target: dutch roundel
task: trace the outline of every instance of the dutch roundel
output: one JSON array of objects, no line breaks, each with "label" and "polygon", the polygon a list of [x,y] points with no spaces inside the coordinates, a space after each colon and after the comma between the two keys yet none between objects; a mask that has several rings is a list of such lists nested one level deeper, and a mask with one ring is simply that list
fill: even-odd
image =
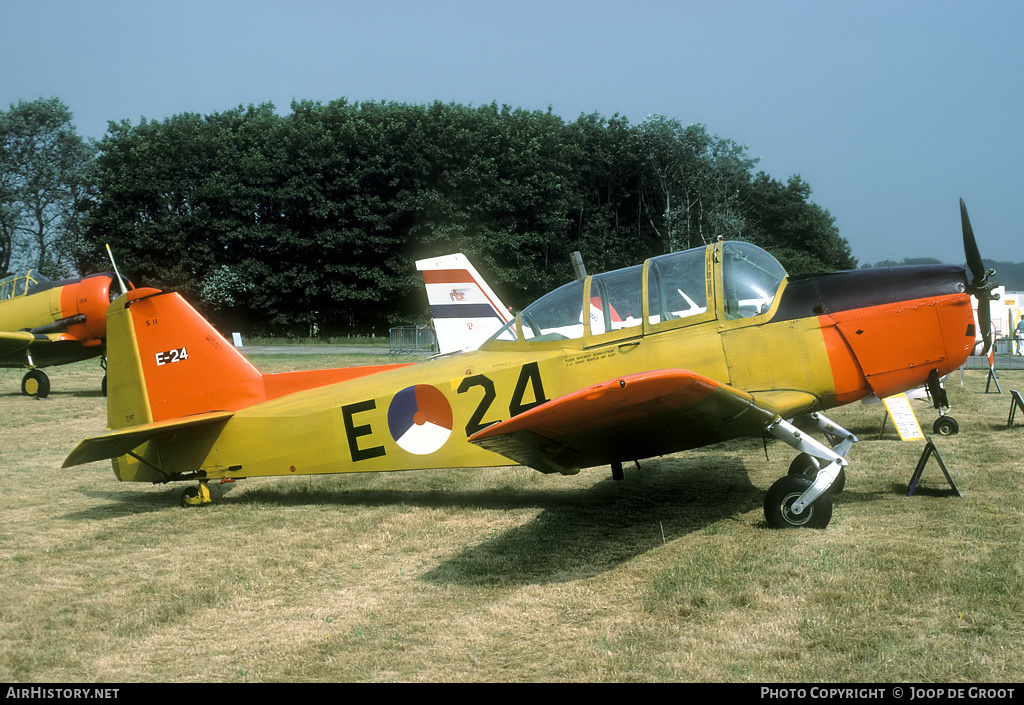
[{"label": "dutch roundel", "polygon": [[388,422],[390,433],[400,448],[414,454],[423,455],[432,453],[440,449],[451,435],[453,420],[452,410],[448,401],[438,389],[428,385],[416,385],[404,388],[392,398],[388,411]]}]

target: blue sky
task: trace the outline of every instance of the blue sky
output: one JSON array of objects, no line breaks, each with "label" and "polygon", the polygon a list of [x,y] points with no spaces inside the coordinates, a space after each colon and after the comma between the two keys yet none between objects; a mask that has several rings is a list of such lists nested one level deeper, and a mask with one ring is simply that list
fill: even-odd
[{"label": "blue sky", "polygon": [[109,120],[161,119],[184,112],[210,113],[269,101],[286,114],[293,99],[491,104],[553,111],[568,121],[584,113],[623,114],[634,124],[658,113],[689,123],[704,123],[710,132],[745,145],[764,171],[781,180],[798,173],[813,187],[812,200],[830,212],[860,263],[919,256],[962,262],[958,199],[965,198],[984,257],[1024,262],[1024,75],[1024,0],[929,1],[625,0],[346,0],[0,0],[0,105],[56,95],[72,109],[80,135],[101,138]]}]

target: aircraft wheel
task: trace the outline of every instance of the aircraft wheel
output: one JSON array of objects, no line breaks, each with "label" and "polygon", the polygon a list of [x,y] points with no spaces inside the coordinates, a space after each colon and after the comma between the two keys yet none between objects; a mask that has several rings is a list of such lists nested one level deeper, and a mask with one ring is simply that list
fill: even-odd
[{"label": "aircraft wheel", "polygon": [[764,512],[768,526],[775,529],[790,528],[825,528],[829,524],[832,513],[832,499],[829,491],[820,496],[800,514],[794,514],[791,510],[791,506],[812,483],[811,479],[798,475],[788,475],[775,482],[767,492],[764,503]]},{"label": "aircraft wheel", "polygon": [[958,423],[952,417],[946,416],[942,416],[937,419],[933,425],[933,432],[937,434],[945,436],[954,435],[958,433],[959,429]]},{"label": "aircraft wheel", "polygon": [[181,499],[181,505],[186,508],[191,507],[209,505],[212,501],[208,487],[207,481],[201,480],[198,487],[193,487],[187,488],[182,492]]},{"label": "aircraft wheel", "polygon": [[48,396],[50,389],[50,382],[47,375],[43,371],[36,369],[28,371],[23,378],[21,386],[22,394],[39,398],[44,398]]},{"label": "aircraft wheel", "polygon": [[[806,477],[812,481],[816,478],[819,468],[818,461],[812,456],[806,453],[800,453],[792,462],[788,471],[788,475]],[[845,486],[846,475],[845,468],[841,468],[829,491],[833,496],[841,493]]]},{"label": "aircraft wheel", "polygon": [[183,491],[181,497],[181,506],[187,508],[201,506],[210,502],[204,501],[198,488],[194,487],[190,487]]},{"label": "aircraft wheel", "polygon": [[789,467],[788,475],[798,475],[810,478],[812,480],[816,477],[817,473],[820,468],[816,459],[808,453],[800,453],[792,462]]}]

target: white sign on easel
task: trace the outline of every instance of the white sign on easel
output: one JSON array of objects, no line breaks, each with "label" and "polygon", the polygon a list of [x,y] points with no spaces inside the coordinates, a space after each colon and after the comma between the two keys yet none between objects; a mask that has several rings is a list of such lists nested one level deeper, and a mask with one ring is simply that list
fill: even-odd
[{"label": "white sign on easel", "polygon": [[902,441],[919,440],[925,438],[908,399],[905,393],[885,398],[883,401],[889,416],[892,420]]}]

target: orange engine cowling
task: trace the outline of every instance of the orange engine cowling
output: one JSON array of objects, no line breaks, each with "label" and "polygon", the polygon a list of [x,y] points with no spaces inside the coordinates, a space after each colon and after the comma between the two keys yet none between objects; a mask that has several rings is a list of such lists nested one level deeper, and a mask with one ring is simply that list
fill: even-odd
[{"label": "orange engine cowling", "polygon": [[877,396],[884,397],[924,384],[933,369],[944,376],[966,362],[974,343],[974,330],[971,324],[970,299],[965,294],[940,297],[834,314],[835,324],[852,351],[867,382]]},{"label": "orange engine cowling", "polygon": [[871,392],[882,397],[924,384],[934,369],[942,376],[962,365],[974,347],[977,330],[967,289],[967,275],[963,268],[950,265],[918,265],[905,267],[873,268],[792,278],[784,291],[775,321],[818,316],[829,353],[835,384],[836,397],[843,403],[856,400]]},{"label": "orange engine cowling", "polygon": [[106,311],[112,298],[116,298],[119,293],[119,288],[114,282],[113,275],[106,273],[88,276],[62,287],[61,298],[62,319],[66,324],[68,333],[78,339],[86,346],[101,345],[106,335]]}]

